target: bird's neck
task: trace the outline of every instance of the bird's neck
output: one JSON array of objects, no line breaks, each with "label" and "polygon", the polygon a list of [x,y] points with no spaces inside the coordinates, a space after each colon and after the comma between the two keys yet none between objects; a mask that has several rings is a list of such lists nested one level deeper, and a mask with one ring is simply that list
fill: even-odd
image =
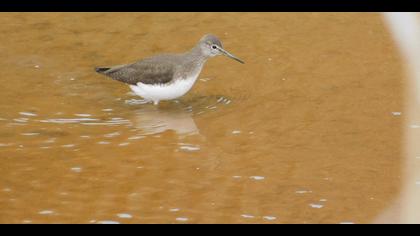
[{"label": "bird's neck", "polygon": [[196,63],[203,64],[209,59],[209,57],[202,53],[202,51],[199,45],[196,45],[196,46],[186,53],[187,57],[193,59]]}]

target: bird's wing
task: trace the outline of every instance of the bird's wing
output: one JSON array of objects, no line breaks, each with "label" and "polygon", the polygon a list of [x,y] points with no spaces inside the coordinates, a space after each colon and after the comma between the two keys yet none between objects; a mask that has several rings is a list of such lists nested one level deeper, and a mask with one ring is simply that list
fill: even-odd
[{"label": "bird's wing", "polygon": [[103,74],[108,76],[115,80],[129,84],[133,85],[137,85],[138,83],[151,84],[165,84],[171,81],[174,75],[174,65],[170,63],[163,61],[158,62],[160,63],[154,63],[154,61],[147,60],[143,60],[132,64],[126,65],[116,66],[109,68],[97,68],[96,71]]}]

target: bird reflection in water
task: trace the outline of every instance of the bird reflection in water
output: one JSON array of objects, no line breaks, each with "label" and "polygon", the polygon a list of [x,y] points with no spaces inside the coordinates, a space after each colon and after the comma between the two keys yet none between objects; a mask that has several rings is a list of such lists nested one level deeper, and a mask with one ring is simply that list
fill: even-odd
[{"label": "bird reflection in water", "polygon": [[157,134],[162,133],[169,130],[175,131],[178,135],[182,136],[195,135],[199,134],[199,130],[193,118],[193,113],[189,107],[181,106],[172,106],[164,108],[161,107],[149,106],[146,105],[141,107],[136,113],[136,118],[135,116],[134,122],[135,127],[141,130],[139,134],[144,135],[153,135]]}]

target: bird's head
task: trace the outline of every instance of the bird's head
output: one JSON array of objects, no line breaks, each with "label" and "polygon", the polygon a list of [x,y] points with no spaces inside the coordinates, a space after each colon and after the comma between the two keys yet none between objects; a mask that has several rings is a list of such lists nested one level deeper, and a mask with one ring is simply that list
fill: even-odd
[{"label": "bird's head", "polygon": [[217,37],[213,35],[207,34],[200,39],[199,44],[200,47],[203,54],[209,57],[215,57],[213,56],[223,55],[235,60],[243,64],[244,64],[244,62],[232,54],[226,51],[223,47],[221,42]]}]

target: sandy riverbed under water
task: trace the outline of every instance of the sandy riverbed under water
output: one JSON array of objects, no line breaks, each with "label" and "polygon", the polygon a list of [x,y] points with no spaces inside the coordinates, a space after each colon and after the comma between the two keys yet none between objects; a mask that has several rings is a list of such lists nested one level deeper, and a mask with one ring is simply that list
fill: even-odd
[{"label": "sandy riverbed under water", "polygon": [[[393,202],[401,187],[402,158],[403,76],[399,56],[380,14],[360,13],[1,13],[0,18],[0,85],[0,223],[234,223],[369,223]],[[206,33],[218,34],[227,49],[245,61],[245,66],[223,57],[208,61],[194,89],[179,101],[163,102],[160,106],[132,104],[132,99],[137,99],[124,84],[107,79],[92,70],[96,66],[130,63],[141,58],[163,52],[182,52],[189,49]]]}]

